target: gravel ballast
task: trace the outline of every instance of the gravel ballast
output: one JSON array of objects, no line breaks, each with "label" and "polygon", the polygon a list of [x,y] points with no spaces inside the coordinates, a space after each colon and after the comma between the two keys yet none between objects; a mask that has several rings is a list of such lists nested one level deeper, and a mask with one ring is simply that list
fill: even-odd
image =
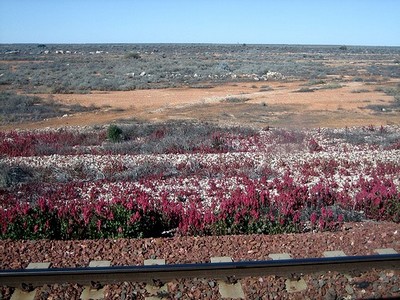
[{"label": "gravel ballast", "polygon": [[[323,251],[342,251],[347,255],[370,255],[377,254],[374,249],[391,248],[400,253],[400,224],[384,222],[345,223],[339,232],[313,232],[298,234],[266,235],[244,235],[197,237],[181,237],[138,239],[118,239],[55,241],[49,240],[27,241],[16,241],[4,240],[0,241],[0,269],[26,268],[30,262],[51,262],[51,268],[88,266],[91,260],[110,260],[112,265],[142,265],[145,259],[165,259],[167,264],[186,263],[209,263],[211,257],[222,256],[230,256],[234,261],[255,260],[266,260],[271,253],[288,253],[293,258],[323,257]],[[333,272],[306,275],[302,276],[307,288],[301,291],[288,290],[288,280],[301,280],[298,278],[285,278],[274,276],[240,279],[246,299],[354,299],[392,297],[400,297],[400,270],[371,270],[370,272],[359,274],[341,274]],[[167,283],[168,292],[163,295],[168,299],[221,299],[217,281],[212,278],[198,278],[200,279],[178,280]],[[147,294],[144,283],[124,283],[106,286],[105,299],[143,299]],[[65,284],[42,287],[35,299],[78,299],[83,287]],[[13,288],[2,287],[0,299],[10,299]]]}]

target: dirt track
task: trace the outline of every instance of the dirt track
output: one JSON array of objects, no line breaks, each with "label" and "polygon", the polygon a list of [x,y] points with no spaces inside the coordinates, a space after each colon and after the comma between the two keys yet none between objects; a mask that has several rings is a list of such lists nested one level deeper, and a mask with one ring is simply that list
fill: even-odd
[{"label": "dirt track", "polygon": [[[45,120],[41,122],[21,124],[10,126],[2,126],[0,129],[7,130],[18,128],[24,129],[68,126],[105,124],[123,119],[137,119],[153,121],[159,121],[171,119],[189,119],[216,122],[222,124],[244,124],[261,127],[268,126],[293,127],[334,127],[374,125],[399,124],[399,111],[388,109],[383,111],[368,109],[369,105],[389,106],[393,102],[393,98],[375,90],[377,86],[358,82],[349,81],[340,83],[340,88],[328,89],[325,85],[304,86],[305,82],[265,82],[226,84],[210,88],[186,88],[139,90],[123,92],[93,92],[89,94],[70,94],[40,95],[45,99],[51,97],[60,102],[67,104],[93,105],[100,108],[97,112],[83,113]],[[230,97],[242,99],[244,101],[231,102],[223,101]],[[312,88],[314,92],[296,92],[302,88]],[[264,88],[267,84],[269,89]]]}]

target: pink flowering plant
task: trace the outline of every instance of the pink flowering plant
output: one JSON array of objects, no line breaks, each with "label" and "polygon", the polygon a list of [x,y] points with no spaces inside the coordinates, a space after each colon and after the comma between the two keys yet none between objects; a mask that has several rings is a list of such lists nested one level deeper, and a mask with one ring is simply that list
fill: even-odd
[{"label": "pink flowering plant", "polygon": [[121,125],[119,139],[114,141],[107,138],[107,128],[67,129],[0,133],[0,239],[89,239],[125,237],[134,238],[182,235],[268,234],[291,232],[337,230],[344,222],[370,220],[400,222],[400,170],[399,127],[328,129],[295,131],[268,128],[261,130],[238,128],[220,128],[209,124],[154,124]]}]

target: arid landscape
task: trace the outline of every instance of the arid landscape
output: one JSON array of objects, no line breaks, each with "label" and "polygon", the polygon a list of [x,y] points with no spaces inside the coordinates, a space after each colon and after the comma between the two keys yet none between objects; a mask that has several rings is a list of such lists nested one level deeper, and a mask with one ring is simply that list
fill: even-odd
[{"label": "arid landscape", "polygon": [[[33,45],[17,50],[3,45],[0,54],[0,87],[2,92],[9,92],[39,97],[45,103],[56,103],[65,106],[57,118],[28,122],[29,118],[20,118],[15,122],[0,121],[1,130],[10,130],[16,128],[38,128],[83,125],[98,125],[132,119],[157,122],[174,119],[206,121],[222,125],[238,125],[305,128],[380,125],[399,125],[399,48],[346,47],[235,45],[86,45],[79,47],[75,45],[51,45],[35,49]],[[69,113],[68,108],[72,105],[87,107],[90,111]]]},{"label": "arid landscape", "polygon": [[[384,248],[396,254],[400,249],[400,47],[255,45],[157,44],[3,45],[0,50],[0,269],[25,268],[32,261],[51,261],[54,267],[86,267],[91,260],[108,260],[113,265],[141,265],[146,259],[164,259],[167,264],[210,262],[210,257],[229,256],[235,261],[269,259],[273,253],[284,253],[294,258],[322,256],[325,251],[341,251],[349,255],[372,255]],[[398,270],[373,270],[349,275],[335,272],[302,276],[303,287],[293,291],[281,276],[268,276],[241,278],[246,299],[348,299],[400,297]],[[144,283],[127,282],[106,286],[104,299],[199,299],[223,299],[214,279],[196,279],[167,282],[162,293],[151,294]],[[78,299],[83,290],[81,285],[43,285],[36,299]],[[0,299],[10,299],[15,288],[0,285]]]},{"label": "arid landscape", "polygon": [[[158,122],[168,120],[192,120],[213,122],[222,125],[231,125],[311,128],[316,127],[337,127],[373,125],[399,125],[399,108],[392,107],[394,102],[393,97],[375,89],[377,85],[367,85],[361,82],[343,81],[334,81],[339,87],[333,89],[325,88],[329,83],[320,84],[311,86],[312,90],[307,92],[299,92],[308,83],[304,81],[289,82],[247,83],[228,83],[200,89],[192,88],[174,88],[147,90],[104,92],[94,92],[90,94],[65,94],[37,95],[45,99],[51,99],[66,105],[76,104],[89,107],[98,107],[96,111],[73,114],[38,122],[23,122],[17,125],[2,125],[0,129],[27,129],[51,127],[101,125],[128,119],[134,119]],[[385,87],[396,87],[400,82],[396,79],[385,83]]]}]

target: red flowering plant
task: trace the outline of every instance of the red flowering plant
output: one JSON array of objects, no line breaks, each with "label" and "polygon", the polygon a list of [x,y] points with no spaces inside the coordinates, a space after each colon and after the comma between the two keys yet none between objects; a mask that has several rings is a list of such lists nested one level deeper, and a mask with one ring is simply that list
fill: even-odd
[{"label": "red flowering plant", "polygon": [[[303,231],[306,226],[311,230],[336,230],[343,222],[366,219],[400,222],[400,200],[399,189],[400,155],[396,146],[399,128],[386,127],[382,130],[362,130],[356,129],[295,131],[274,129],[255,131],[234,129],[229,132],[222,128],[200,128],[196,136],[198,143],[185,137],[186,128],[180,128],[181,136],[173,135],[174,129],[164,125],[160,127],[134,127],[148,130],[148,135],[128,131],[124,126],[124,140],[113,143],[107,142],[105,129],[92,131],[66,130],[0,133],[0,239],[73,239],[163,236],[167,234],[194,235],[244,234],[257,233],[265,234]],[[367,142],[374,138],[387,139],[381,144]],[[164,142],[155,150],[150,148],[158,139]],[[360,131],[363,138],[356,138]]]}]

